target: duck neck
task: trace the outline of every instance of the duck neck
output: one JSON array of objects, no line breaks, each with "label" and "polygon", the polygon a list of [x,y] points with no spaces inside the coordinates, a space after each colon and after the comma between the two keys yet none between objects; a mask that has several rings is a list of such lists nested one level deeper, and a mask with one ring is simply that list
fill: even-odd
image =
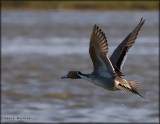
[{"label": "duck neck", "polygon": [[88,79],[89,78],[89,74],[84,74],[80,72],[76,73],[83,79]]}]

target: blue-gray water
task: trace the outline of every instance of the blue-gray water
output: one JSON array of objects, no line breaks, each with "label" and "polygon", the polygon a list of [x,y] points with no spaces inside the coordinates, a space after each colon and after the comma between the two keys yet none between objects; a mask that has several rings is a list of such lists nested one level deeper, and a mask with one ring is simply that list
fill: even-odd
[{"label": "blue-gray water", "polygon": [[[11,11],[3,10],[2,13],[2,88],[2,122],[158,122],[159,118],[158,113],[158,66],[158,30],[159,24],[157,11],[147,11],[141,12],[137,11],[133,12],[103,11],[95,12],[97,11],[29,11],[21,10]],[[82,80],[63,80],[59,78],[64,75],[70,70],[79,70],[84,73],[90,73],[92,70],[92,63],[88,51],[90,34],[95,23],[106,33],[109,46],[109,56],[117,46],[134,28],[139,22],[141,17],[145,17],[146,21],[139,33],[137,40],[130,50],[126,61],[123,68],[123,72],[127,75],[124,77],[128,80],[136,80],[139,84],[139,92],[146,98],[144,99],[135,94],[127,93],[123,91],[108,91],[94,85],[89,82]]]}]

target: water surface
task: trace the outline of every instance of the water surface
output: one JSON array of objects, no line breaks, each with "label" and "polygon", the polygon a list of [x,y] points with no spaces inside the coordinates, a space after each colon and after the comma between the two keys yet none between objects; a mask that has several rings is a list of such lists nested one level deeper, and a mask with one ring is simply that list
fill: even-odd
[{"label": "water surface", "polygon": [[[136,12],[132,12],[102,11],[98,12],[94,11],[42,11],[13,11],[3,10],[2,13],[2,107],[2,122],[109,122],[158,122],[158,67],[158,29],[159,25],[158,20],[158,12],[154,11]],[[139,92],[146,98],[143,99],[137,95],[121,91],[111,92],[103,89],[83,80],[63,80],[59,78],[64,75],[70,70],[78,70],[84,73],[88,73],[92,72],[92,63],[88,52],[90,35],[94,24],[96,24],[101,27],[106,34],[109,46],[109,57],[116,47],[134,28],[139,22],[141,17],[145,17],[146,21],[139,34],[135,44],[130,50],[126,61],[123,68],[123,73],[127,75],[124,77],[128,80],[136,80],[140,85]]]}]

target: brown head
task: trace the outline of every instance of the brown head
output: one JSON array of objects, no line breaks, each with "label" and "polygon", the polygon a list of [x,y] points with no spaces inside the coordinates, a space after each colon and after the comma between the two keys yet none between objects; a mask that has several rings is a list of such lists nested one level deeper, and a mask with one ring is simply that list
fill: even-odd
[{"label": "brown head", "polygon": [[81,74],[81,72],[77,71],[69,71],[67,75],[61,77],[61,79],[67,79],[65,78],[76,79],[81,79],[81,77],[77,74]]}]

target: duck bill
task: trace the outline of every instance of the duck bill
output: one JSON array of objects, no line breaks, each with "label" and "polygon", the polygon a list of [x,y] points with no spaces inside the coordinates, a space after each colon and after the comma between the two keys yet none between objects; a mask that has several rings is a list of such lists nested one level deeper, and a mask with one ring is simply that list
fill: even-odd
[{"label": "duck bill", "polygon": [[66,76],[62,76],[61,79],[65,79],[68,78],[68,75],[64,75]]}]

